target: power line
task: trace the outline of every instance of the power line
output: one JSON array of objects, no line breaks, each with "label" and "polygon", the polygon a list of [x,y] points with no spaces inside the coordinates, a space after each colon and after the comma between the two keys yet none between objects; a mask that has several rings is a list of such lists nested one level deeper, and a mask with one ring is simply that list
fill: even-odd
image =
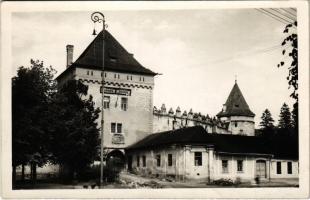
[{"label": "power line", "polygon": [[259,9],[255,9],[258,11],[264,14],[264,15],[268,15],[267,16],[272,18],[278,21],[278,22],[282,22],[281,23],[286,25],[287,23],[277,18],[272,16],[273,15],[270,15]]},{"label": "power line", "polygon": [[272,8],[271,9],[283,16],[291,20],[296,21],[295,19],[291,18],[291,17],[286,15],[282,13],[283,12]]},{"label": "power line", "polygon": [[287,20],[269,11],[265,9],[261,9],[268,13],[276,17],[281,19],[286,22],[290,24],[294,22],[292,22]]},{"label": "power line", "polygon": [[288,13],[295,18],[297,18],[296,14],[294,14],[291,12],[283,8],[282,9],[282,10]]},{"label": "power line", "polygon": [[216,63],[220,63],[235,59],[237,57],[246,57],[255,55],[260,54],[270,54],[270,52],[280,49],[283,46],[281,45],[274,45],[276,46],[272,46],[267,48],[262,49],[247,53],[244,54],[240,53],[234,56],[224,58],[215,60],[216,61],[212,61],[208,64]]}]

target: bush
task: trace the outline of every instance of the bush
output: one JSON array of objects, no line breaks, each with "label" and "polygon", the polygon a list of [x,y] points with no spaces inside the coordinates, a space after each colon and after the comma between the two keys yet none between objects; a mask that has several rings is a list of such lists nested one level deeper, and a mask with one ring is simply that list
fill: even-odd
[{"label": "bush", "polygon": [[222,178],[221,179],[215,180],[211,183],[215,185],[226,186],[230,186],[235,185],[234,181],[230,179],[226,179]]}]

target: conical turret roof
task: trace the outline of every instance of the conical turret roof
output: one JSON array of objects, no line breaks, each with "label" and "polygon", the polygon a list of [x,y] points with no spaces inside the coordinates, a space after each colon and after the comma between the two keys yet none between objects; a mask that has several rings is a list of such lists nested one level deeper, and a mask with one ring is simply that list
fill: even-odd
[{"label": "conical turret roof", "polygon": [[255,115],[250,109],[244,97],[243,96],[241,91],[237,83],[235,83],[230,93],[222,111],[217,114],[217,117],[222,117],[239,116],[243,116],[254,117]]}]

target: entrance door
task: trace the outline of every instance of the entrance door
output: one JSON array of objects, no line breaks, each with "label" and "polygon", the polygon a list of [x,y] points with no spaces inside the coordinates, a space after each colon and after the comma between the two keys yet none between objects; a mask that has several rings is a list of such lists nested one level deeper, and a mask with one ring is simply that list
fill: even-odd
[{"label": "entrance door", "polygon": [[256,176],[260,177],[261,178],[266,178],[266,161],[264,160],[257,160],[256,163]]},{"label": "entrance door", "polygon": [[127,157],[128,161],[127,159],[128,163],[128,171],[132,171],[132,156],[129,156]]}]

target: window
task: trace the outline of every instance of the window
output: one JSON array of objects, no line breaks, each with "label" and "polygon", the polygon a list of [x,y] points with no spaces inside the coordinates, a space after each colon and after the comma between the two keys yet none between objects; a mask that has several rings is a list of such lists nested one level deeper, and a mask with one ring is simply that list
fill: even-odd
[{"label": "window", "polygon": [[141,166],[140,165],[140,156],[137,156],[137,167]]},{"label": "window", "polygon": [[237,160],[237,172],[243,172],[243,160]]},{"label": "window", "polygon": [[142,77],[143,83],[144,81],[144,77]]},{"label": "window", "polygon": [[168,166],[172,166],[172,154],[168,154]]},{"label": "window", "polygon": [[114,79],[116,79],[116,74],[114,74]]},{"label": "window", "polygon": [[110,97],[108,96],[104,96],[104,109],[109,109],[110,101]]},{"label": "window", "polygon": [[277,162],[277,174],[281,174],[281,162]]},{"label": "window", "polygon": [[238,122],[235,122],[235,127],[238,127]]},{"label": "window", "polygon": [[102,86],[100,86],[100,93],[102,93]]},{"label": "window", "polygon": [[288,174],[292,174],[292,162],[287,162],[287,172]]},{"label": "window", "polygon": [[116,131],[116,123],[111,123],[111,133],[115,133]]},{"label": "window", "polygon": [[111,123],[111,133],[122,133],[122,124],[120,123]]},{"label": "window", "polygon": [[161,165],[161,157],[158,153],[158,155],[156,155],[156,159],[157,165],[159,168]]},{"label": "window", "polygon": [[110,61],[112,62],[116,62],[117,60],[118,59],[114,57],[110,57]]},{"label": "window", "polygon": [[143,167],[146,167],[146,156],[144,156],[146,155],[142,156],[142,161]]},{"label": "window", "polygon": [[117,123],[117,133],[122,133],[122,124],[121,123]]},{"label": "window", "polygon": [[222,160],[222,172],[224,173],[228,173],[228,160]]},{"label": "window", "polygon": [[117,77],[118,75],[118,79],[120,79],[120,75],[118,73]]},{"label": "window", "polygon": [[104,77],[107,77],[107,73],[104,73]]},{"label": "window", "polygon": [[91,71],[91,76],[93,76],[93,71]]},{"label": "window", "polygon": [[132,76],[130,76],[130,80],[132,80]]},{"label": "window", "polygon": [[202,166],[202,152],[195,152],[194,155],[195,162],[194,165],[197,166]]},{"label": "window", "polygon": [[124,111],[128,110],[127,109],[128,99],[126,97],[122,97],[121,100],[121,109]]},{"label": "window", "polygon": [[129,76],[127,74],[127,80],[129,80]]},{"label": "window", "polygon": [[89,71],[87,71],[87,75],[89,75]]}]

